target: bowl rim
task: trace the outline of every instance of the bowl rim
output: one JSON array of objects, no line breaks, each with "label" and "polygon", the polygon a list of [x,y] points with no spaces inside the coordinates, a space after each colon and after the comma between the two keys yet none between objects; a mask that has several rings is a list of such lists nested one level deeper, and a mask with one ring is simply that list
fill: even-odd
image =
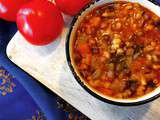
[{"label": "bowl rim", "polygon": [[[93,5],[97,2],[102,0],[95,0],[90,3],[80,11],[77,15],[73,17],[73,19],[70,25],[71,26],[68,31],[66,37],[65,47],[65,51],[67,63],[73,75],[76,80],[82,87],[83,88],[90,94],[99,100],[104,101],[102,102],[108,103],[113,105],[124,106],[135,106],[144,104],[152,101],[158,98],[159,96],[160,98],[160,91],[159,93],[148,98],[147,99],[135,102],[120,102],[112,100],[110,100],[101,96],[97,94],[88,87],[84,83],[81,79],[77,74],[74,67],[73,66],[71,62],[70,47],[70,42],[71,34],[76,22],[77,22],[78,19],[82,14],[87,9],[92,5]],[[124,1],[126,0],[122,0],[120,1]],[[113,2],[115,2],[114,0]]]}]

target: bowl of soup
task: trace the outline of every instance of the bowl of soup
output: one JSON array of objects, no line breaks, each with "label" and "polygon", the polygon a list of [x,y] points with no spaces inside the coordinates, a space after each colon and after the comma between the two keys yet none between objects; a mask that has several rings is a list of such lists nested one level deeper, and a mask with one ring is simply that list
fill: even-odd
[{"label": "bowl of soup", "polygon": [[160,28],[160,8],[157,6],[146,0],[100,0],[100,1],[92,3],[83,10],[73,19],[72,26],[69,31],[67,38],[66,47],[66,54],[68,63],[73,74],[75,78],[85,90],[87,90],[90,94],[99,99],[106,102],[118,105],[137,105],[145,103],[151,101],[160,96]]}]

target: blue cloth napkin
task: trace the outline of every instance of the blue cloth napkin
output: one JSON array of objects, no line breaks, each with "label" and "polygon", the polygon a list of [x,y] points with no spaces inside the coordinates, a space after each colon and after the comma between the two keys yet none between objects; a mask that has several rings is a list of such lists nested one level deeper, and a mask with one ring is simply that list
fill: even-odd
[{"label": "blue cloth napkin", "polygon": [[[32,120],[30,119],[37,120],[42,120],[45,118],[48,120],[62,120],[66,119],[66,113],[63,111],[57,108],[56,97],[57,97],[55,94],[39,83],[18,67],[15,65],[7,58],[6,53],[6,47],[9,41],[13,36],[17,30],[16,24],[15,23],[11,23],[1,20],[0,21],[0,76],[0,109],[0,120]],[[42,118],[39,116],[43,116]],[[8,75],[8,78],[4,78],[7,77]]]},{"label": "blue cloth napkin", "polygon": [[21,120],[25,120],[35,118],[40,118],[43,120],[46,118],[41,110],[33,100],[32,98],[23,87],[17,80],[17,79],[12,76],[4,67],[0,66],[0,109],[0,120],[17,120],[17,119]]}]

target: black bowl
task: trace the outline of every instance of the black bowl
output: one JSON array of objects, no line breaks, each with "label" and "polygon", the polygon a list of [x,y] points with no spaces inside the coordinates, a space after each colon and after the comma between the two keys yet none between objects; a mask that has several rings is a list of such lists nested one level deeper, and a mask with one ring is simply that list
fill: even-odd
[{"label": "black bowl", "polygon": [[[66,58],[71,71],[74,77],[81,86],[89,93],[93,96],[102,101],[108,103],[121,106],[134,106],[144,104],[154,100],[160,96],[160,89],[157,88],[155,93],[151,93],[146,95],[147,96],[142,96],[142,99],[137,98],[137,99],[131,101],[127,99],[126,100],[122,100],[109,98],[98,93],[94,90],[89,87],[89,85],[85,84],[85,83],[82,79],[78,73],[77,73],[72,61],[71,56],[71,52],[70,48],[71,38],[72,33],[78,23],[79,20],[82,19],[83,15],[98,6],[103,5],[107,3],[110,3],[105,0],[98,0],[94,2],[92,2],[82,10],[81,11],[79,14],[74,17],[70,26],[71,26],[69,30],[67,35],[66,48]],[[160,8],[157,6],[146,0],[139,0],[138,4],[139,3],[147,8],[148,8],[151,10],[155,13],[160,16]],[[116,1],[114,0],[110,0],[110,2]],[[134,1],[132,0],[127,0],[130,1]],[[149,8],[153,8],[154,9],[151,9]],[[125,0],[121,0],[123,1]]]}]

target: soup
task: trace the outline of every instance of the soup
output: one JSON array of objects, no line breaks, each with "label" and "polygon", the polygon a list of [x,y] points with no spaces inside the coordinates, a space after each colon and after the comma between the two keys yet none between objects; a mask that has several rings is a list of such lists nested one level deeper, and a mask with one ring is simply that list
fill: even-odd
[{"label": "soup", "polygon": [[160,18],[152,12],[137,3],[123,2],[112,2],[114,3],[109,3],[94,9],[85,15],[79,24],[76,30],[75,35],[73,39],[72,50],[72,59],[76,69],[85,82],[92,88],[101,94],[115,98],[124,99],[134,99],[142,96],[147,94],[151,92],[160,86]]}]

